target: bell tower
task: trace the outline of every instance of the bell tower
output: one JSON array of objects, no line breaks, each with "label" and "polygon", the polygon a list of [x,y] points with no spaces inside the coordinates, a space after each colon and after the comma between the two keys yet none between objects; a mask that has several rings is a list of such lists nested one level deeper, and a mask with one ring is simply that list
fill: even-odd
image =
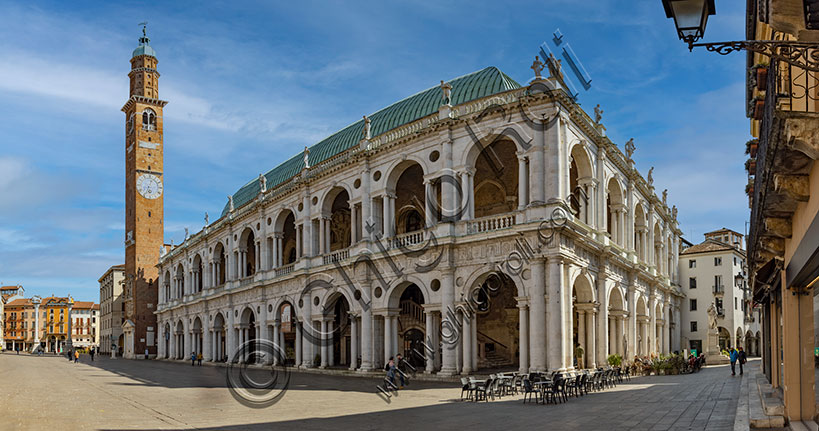
[{"label": "bell tower", "polygon": [[155,311],[158,297],[158,280],[157,265],[164,237],[163,218],[163,109],[167,102],[159,99],[157,61],[155,52],[146,33],[146,23],[143,23],[143,35],[131,56],[130,85],[130,96],[122,109],[125,114],[125,171],[126,179],[125,202],[125,283],[123,291],[125,310],[125,320],[122,325],[124,337],[123,354],[126,358],[144,358],[147,349],[149,355],[156,355],[157,335]]}]

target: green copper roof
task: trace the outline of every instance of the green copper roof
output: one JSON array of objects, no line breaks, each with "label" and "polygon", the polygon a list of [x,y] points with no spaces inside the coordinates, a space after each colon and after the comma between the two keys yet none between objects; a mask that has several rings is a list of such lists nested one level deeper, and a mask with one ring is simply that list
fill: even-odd
[{"label": "green copper roof", "polygon": [[[434,86],[395,103],[368,116],[371,121],[371,133],[373,137],[437,112],[442,100],[442,91],[439,86]],[[520,88],[519,84],[495,67],[489,67],[448,81],[452,86],[451,101],[453,106],[510,90]],[[365,120],[361,119],[310,147],[309,159],[311,167],[359,144]],[[291,179],[304,168],[303,154],[299,153],[266,173],[268,190]],[[233,195],[234,207],[238,208],[252,200],[260,192],[260,186],[257,178],[242,187]],[[222,217],[229,211],[227,203],[222,212]]]},{"label": "green copper roof", "polygon": [[154,50],[151,46],[147,45],[140,45],[133,51],[132,58],[135,57],[142,55],[147,55],[151,56],[156,57],[156,54]]}]

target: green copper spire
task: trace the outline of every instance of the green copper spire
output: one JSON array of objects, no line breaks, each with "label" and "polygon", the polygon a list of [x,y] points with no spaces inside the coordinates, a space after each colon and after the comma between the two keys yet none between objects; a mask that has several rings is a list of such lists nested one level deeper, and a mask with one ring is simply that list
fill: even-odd
[{"label": "green copper spire", "polygon": [[138,25],[144,26],[143,27],[142,31],[144,35],[139,39],[140,45],[133,51],[132,58],[137,56],[146,55],[156,57],[156,54],[154,50],[149,44],[150,40],[147,36],[146,32],[147,22],[143,22]]}]

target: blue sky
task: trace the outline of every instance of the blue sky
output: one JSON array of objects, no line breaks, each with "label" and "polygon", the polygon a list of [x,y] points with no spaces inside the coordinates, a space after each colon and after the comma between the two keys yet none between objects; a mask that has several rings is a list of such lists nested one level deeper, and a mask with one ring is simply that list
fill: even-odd
[{"label": "blue sky", "polygon": [[[165,238],[180,243],[185,227],[200,230],[205,210],[217,218],[229,193],[296,152],[371,112],[445,80],[493,65],[523,84],[532,77],[530,66],[539,46],[559,27],[592,78],[592,88],[578,99],[588,113],[599,102],[609,137],[621,147],[632,136],[637,146],[636,165],[644,175],[653,165],[656,190],[669,189],[669,204],[677,204],[684,236],[699,243],[707,230],[725,227],[744,232],[748,212],[743,163],[749,124],[744,114],[744,55],[721,56],[699,50],[691,54],[675,35],[673,22],[665,18],[660,1],[544,1],[534,2],[257,2],[204,3],[198,2],[0,2],[0,208],[0,283],[24,285],[27,295],[72,294],[76,299],[99,301],[97,280],[110,265],[124,262],[124,115],[119,110],[128,97],[129,58],[140,34],[139,21],[150,21],[148,31],[159,60],[160,97],[170,102],[165,111]],[[744,9],[738,2],[721,3],[706,32],[708,41],[743,39]]]}]

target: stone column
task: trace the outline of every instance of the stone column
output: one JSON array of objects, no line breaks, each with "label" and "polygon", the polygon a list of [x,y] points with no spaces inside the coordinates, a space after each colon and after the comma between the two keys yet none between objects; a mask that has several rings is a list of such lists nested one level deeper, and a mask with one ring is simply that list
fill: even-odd
[{"label": "stone column", "polygon": [[610,316],[609,321],[609,346],[608,355],[617,354],[616,347],[616,317],[614,316]]},{"label": "stone column", "polygon": [[34,338],[34,342],[37,346],[40,341],[40,318],[39,307],[40,303],[38,298],[37,302],[34,302],[35,314],[35,319]]},{"label": "stone column", "polygon": [[442,319],[441,324],[442,344],[442,362],[439,374],[446,376],[454,375],[456,371],[456,351],[455,340],[457,335],[458,327],[457,323],[451,320],[455,319],[454,310],[454,270],[451,268],[443,268],[441,276],[441,294],[442,300],[441,307]]},{"label": "stone column", "polygon": [[429,228],[435,225],[436,221],[434,208],[435,206],[432,199],[435,195],[433,192],[432,183],[430,179],[424,179],[425,196],[425,219],[426,227]]},{"label": "stone column", "polygon": [[621,356],[625,358],[626,356],[624,343],[625,339],[625,326],[626,316],[619,316],[619,324],[618,331],[619,335],[618,344],[618,352]]},{"label": "stone column", "polygon": [[605,263],[601,261],[600,269],[597,276],[597,297],[600,304],[598,309],[597,322],[597,334],[599,334],[599,343],[597,343],[597,363],[602,366],[606,364],[608,352],[609,340],[608,336],[609,330],[608,296],[606,291],[605,282],[606,278],[605,273]]},{"label": "stone column", "polygon": [[334,320],[330,320],[327,325],[327,329],[324,336],[325,339],[324,344],[327,345],[327,356],[328,366],[331,367],[335,366],[334,355],[334,338],[335,324]]},{"label": "stone column", "polygon": [[[584,363],[587,355],[586,342],[586,325],[586,310],[577,310],[578,318],[578,346],[582,347],[584,351],[582,359],[578,363],[578,368],[585,368]],[[574,351],[574,345],[573,348]]]},{"label": "stone column", "polygon": [[[529,363],[530,370],[534,372],[542,372],[547,370],[547,342],[549,351],[548,364],[549,368],[556,368],[552,354],[555,350],[560,353],[556,345],[559,341],[559,333],[547,337],[545,292],[546,288],[545,259],[536,257],[531,262],[531,272],[532,276],[529,303],[529,352],[530,356]],[[557,296],[552,296],[553,289],[550,284],[549,295],[549,328],[558,328],[559,322],[555,323],[555,318],[559,319],[559,313],[552,315],[554,302]]]},{"label": "stone column", "polygon": [[525,154],[522,152],[517,152],[518,166],[518,210],[523,210],[528,205],[528,173]]},{"label": "stone column", "polygon": [[330,350],[325,336],[329,333],[329,320],[323,318],[321,321],[321,343],[320,341],[321,349],[321,357],[320,368],[327,368],[329,365],[329,354]]},{"label": "stone column", "polygon": [[273,323],[273,334],[270,340],[277,348],[274,349],[274,354],[272,359],[273,365],[279,365],[279,360],[280,352],[284,353],[284,346],[279,344],[280,336],[280,327],[281,323],[279,319],[275,319]]},{"label": "stone column", "polygon": [[296,367],[303,366],[302,339],[302,331],[301,322],[294,322],[295,328],[295,361]]},{"label": "stone column", "polygon": [[302,327],[301,333],[302,337],[302,345],[303,357],[302,366],[306,368],[312,368],[313,364],[313,359],[315,355],[313,348],[313,342],[316,336],[312,326],[312,295],[308,293],[302,298],[303,304],[303,308],[301,317]]},{"label": "stone column", "polygon": [[434,373],[435,352],[434,347],[435,345],[432,340],[432,335],[435,331],[433,313],[429,310],[425,310],[425,327],[424,352],[426,361],[425,372],[429,374]]},{"label": "stone column", "polygon": [[383,319],[384,323],[384,364],[388,363],[390,356],[392,356],[392,352],[393,348],[392,343],[393,339],[392,334],[393,330],[392,325],[392,320],[389,315],[385,314]]},{"label": "stone column", "polygon": [[463,344],[463,365],[461,374],[466,375],[470,374],[472,371],[472,360],[473,362],[472,353],[473,353],[472,346],[472,319],[465,315],[463,317],[463,336],[461,337]]},{"label": "stone column", "polygon": [[589,310],[586,314],[586,326],[587,334],[586,357],[587,359],[586,368],[596,368],[597,364],[596,357],[596,333],[595,316],[596,312],[593,310]]},{"label": "stone column", "polygon": [[[373,322],[372,309],[369,305],[362,309],[361,320],[361,355],[362,357],[360,370],[364,372],[369,371],[373,369],[373,340],[372,335],[373,327],[372,320]],[[365,281],[360,284],[365,285]]]},{"label": "stone column", "polygon": [[[208,316],[206,314],[203,319],[202,332],[202,352],[204,361],[212,361],[213,357],[211,347],[211,336],[209,328],[208,320]],[[160,345],[164,343],[161,340]]]},{"label": "stone column", "polygon": [[351,337],[350,344],[350,361],[349,370],[356,370],[358,367],[358,317],[352,313],[350,316],[351,327],[350,336]]},{"label": "stone column", "polygon": [[[565,314],[563,300],[561,296],[563,292],[563,258],[558,256],[553,257],[549,257],[549,279],[548,294],[549,298],[548,309],[548,328],[551,332],[547,338],[549,360],[548,365],[549,369],[562,371],[566,369],[566,350],[564,318]],[[533,264],[533,277],[535,273]]]},{"label": "stone column", "polygon": [[630,312],[628,316],[628,333],[626,337],[628,341],[628,348],[626,354],[631,361],[637,353],[637,323],[636,300],[636,289],[632,283],[628,287],[628,307],[630,308]]},{"label": "stone column", "polygon": [[650,345],[648,353],[657,353],[656,330],[657,325],[656,306],[656,299],[655,294],[652,293],[649,303],[650,303],[650,307],[649,312],[651,321],[650,326],[652,333],[649,335]]},{"label": "stone column", "polygon": [[528,318],[529,316],[527,304],[519,302],[518,304],[519,312],[519,341],[520,345],[519,350],[519,373],[524,374],[529,372],[529,329]]}]

